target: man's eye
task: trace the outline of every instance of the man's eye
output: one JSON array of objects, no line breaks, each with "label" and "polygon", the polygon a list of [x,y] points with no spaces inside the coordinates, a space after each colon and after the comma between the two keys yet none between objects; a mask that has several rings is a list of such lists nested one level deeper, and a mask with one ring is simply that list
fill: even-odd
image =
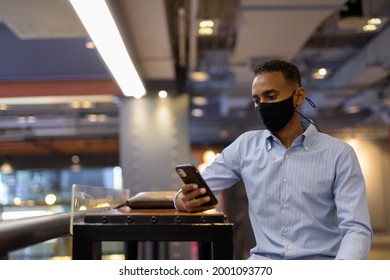
[{"label": "man's eye", "polygon": [[252,101],[254,102],[253,103],[256,105],[257,105],[261,102],[257,99],[256,99]]},{"label": "man's eye", "polygon": [[271,100],[275,100],[277,97],[278,96],[271,95],[267,97],[269,98],[267,99]]}]

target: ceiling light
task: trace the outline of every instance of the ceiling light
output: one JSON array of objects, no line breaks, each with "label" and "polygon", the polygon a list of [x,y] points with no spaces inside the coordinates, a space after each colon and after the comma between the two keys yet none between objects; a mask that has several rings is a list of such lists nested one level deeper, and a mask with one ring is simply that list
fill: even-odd
[{"label": "ceiling light", "polygon": [[315,79],[323,79],[329,74],[327,69],[323,68],[319,68],[319,69],[312,73],[312,78]]},{"label": "ceiling light", "polygon": [[89,35],[103,59],[125,96],[140,96],[145,95],[146,91],[143,84],[127,51],[106,1],[102,0],[87,1],[83,0],[69,0],[78,15]]},{"label": "ceiling light", "polygon": [[5,104],[0,104],[0,111],[3,111],[8,109],[8,106]]},{"label": "ceiling light", "polygon": [[73,155],[71,158],[71,162],[72,162],[71,166],[71,170],[74,172],[77,172],[81,170],[80,159],[81,158],[77,155]]},{"label": "ceiling light", "polygon": [[371,32],[376,30],[377,29],[377,25],[371,24],[366,24],[368,25],[364,25],[362,28],[363,31],[366,32]]},{"label": "ceiling light", "polygon": [[214,31],[213,28],[207,27],[203,27],[198,29],[198,34],[202,36],[208,36],[212,35]]},{"label": "ceiling light", "polygon": [[35,116],[31,116],[33,115],[27,117],[27,122],[30,123],[35,123],[36,119]]},{"label": "ceiling light", "polygon": [[167,91],[163,90],[162,90],[158,92],[158,96],[163,99],[167,97],[168,95]]},{"label": "ceiling light", "polygon": [[81,107],[85,109],[89,109],[92,108],[93,105],[91,101],[84,101],[81,103]]},{"label": "ceiling light", "polygon": [[88,41],[85,43],[85,47],[89,49],[95,49],[95,45],[92,41]]},{"label": "ceiling light", "polygon": [[381,18],[374,17],[372,18],[367,21],[367,24],[372,25],[378,25],[382,24],[382,22]]},{"label": "ceiling light", "polygon": [[208,73],[204,71],[195,71],[191,73],[190,78],[193,81],[197,82],[201,82],[206,81],[210,79],[210,77]]},{"label": "ceiling light", "polygon": [[199,27],[202,28],[213,28],[215,24],[213,20],[209,19],[203,19],[205,20],[201,20],[199,23]]},{"label": "ceiling light", "polygon": [[82,106],[81,105],[79,101],[73,101],[72,103],[71,101],[70,107],[74,109],[78,109]]},{"label": "ceiling light", "polygon": [[319,74],[323,76],[326,76],[327,72],[328,71],[324,68],[320,68],[318,71]]},{"label": "ceiling light", "polygon": [[73,155],[71,158],[71,162],[74,164],[80,163],[80,157],[77,155]]},{"label": "ceiling light", "polygon": [[107,120],[107,115],[103,114],[99,114],[98,117],[98,121],[101,122],[106,122]]},{"label": "ceiling light", "polygon": [[91,122],[97,122],[98,120],[98,116],[95,114],[89,114],[87,117],[88,121]]},{"label": "ceiling light", "polygon": [[358,106],[350,106],[346,108],[345,111],[350,114],[354,114],[359,112],[360,111],[360,107]]},{"label": "ceiling light", "polygon": [[9,174],[13,173],[13,168],[8,159],[6,158],[5,157],[2,161],[2,163],[0,167],[0,172],[4,174]]},{"label": "ceiling light", "polygon": [[201,109],[193,109],[191,113],[193,117],[202,117],[204,113],[205,112]]},{"label": "ceiling light", "polygon": [[137,99],[141,99],[144,95],[145,94],[135,94],[133,97]]},{"label": "ceiling light", "polygon": [[199,106],[203,106],[207,104],[208,103],[208,99],[206,97],[200,96],[196,96],[192,98],[192,103],[195,105]]}]

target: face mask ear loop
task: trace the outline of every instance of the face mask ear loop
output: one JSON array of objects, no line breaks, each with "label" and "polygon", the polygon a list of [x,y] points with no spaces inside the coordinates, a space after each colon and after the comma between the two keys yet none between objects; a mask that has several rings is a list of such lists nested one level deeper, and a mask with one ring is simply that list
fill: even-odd
[{"label": "face mask ear loop", "polygon": [[306,97],[306,99],[311,106],[311,107],[316,108],[317,108],[315,104],[310,98]]},{"label": "face mask ear loop", "polygon": [[[311,120],[306,117],[298,111],[294,111],[297,113],[301,116],[306,120],[315,126],[319,132],[321,132],[320,128]],[[310,98],[306,97],[306,99],[310,105],[314,108],[317,108],[315,104]]]},{"label": "face mask ear loop", "polygon": [[298,111],[294,111],[297,113],[301,116],[306,120],[315,126],[318,131],[321,132],[320,128],[311,120],[306,117]]}]

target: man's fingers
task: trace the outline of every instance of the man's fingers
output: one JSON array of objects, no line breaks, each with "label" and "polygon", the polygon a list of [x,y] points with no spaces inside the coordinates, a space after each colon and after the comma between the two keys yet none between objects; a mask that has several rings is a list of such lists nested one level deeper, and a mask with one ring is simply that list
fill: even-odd
[{"label": "man's fingers", "polygon": [[185,194],[186,194],[195,190],[199,188],[198,187],[196,184],[186,184],[182,186],[182,193]]}]

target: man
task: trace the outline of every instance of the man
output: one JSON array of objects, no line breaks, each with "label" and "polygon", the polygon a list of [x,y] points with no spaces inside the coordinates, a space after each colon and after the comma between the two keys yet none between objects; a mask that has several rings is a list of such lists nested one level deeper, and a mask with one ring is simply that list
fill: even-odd
[{"label": "man", "polygon": [[[306,120],[301,121],[299,111],[306,98],[306,91],[301,85],[300,73],[294,64],[274,59],[259,66],[254,70],[255,75],[252,86],[252,97],[256,112],[267,129],[244,133],[225,149],[222,153],[202,174],[211,189],[217,194],[242,179],[248,198],[249,215],[257,244],[251,251],[250,259],[365,259],[369,253],[373,234],[371,227],[363,176],[354,150],[344,142],[320,132],[314,124]],[[207,210],[211,207],[200,206],[210,197],[196,198],[206,190],[193,184],[183,185],[175,198],[175,206],[179,211],[195,212]]]}]

